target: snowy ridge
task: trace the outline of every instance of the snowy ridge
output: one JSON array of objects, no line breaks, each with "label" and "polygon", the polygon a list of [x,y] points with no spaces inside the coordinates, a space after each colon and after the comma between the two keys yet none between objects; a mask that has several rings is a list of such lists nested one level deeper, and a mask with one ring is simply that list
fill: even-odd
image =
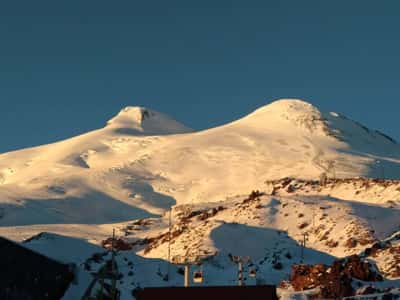
[{"label": "snowy ridge", "polygon": [[288,123],[295,127],[311,132],[316,132],[323,134],[329,130],[324,121],[322,113],[315,107],[311,104],[298,99],[285,99],[276,101],[271,104],[258,109],[242,120],[257,125],[260,123],[265,123],[269,125],[283,123]]},{"label": "snowy ridge", "polygon": [[111,128],[115,128],[123,133],[125,132],[132,133],[136,130],[139,133],[153,135],[174,134],[191,132],[192,130],[161,113],[150,110],[144,107],[126,107],[119,112],[116,116],[107,122],[107,127]]}]

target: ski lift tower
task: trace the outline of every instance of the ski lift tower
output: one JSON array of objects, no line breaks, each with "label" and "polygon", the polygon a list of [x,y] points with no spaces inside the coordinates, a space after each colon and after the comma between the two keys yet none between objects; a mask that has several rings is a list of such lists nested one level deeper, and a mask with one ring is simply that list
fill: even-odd
[{"label": "ski lift tower", "polygon": [[243,274],[243,265],[244,263],[248,263],[250,261],[250,257],[246,256],[247,257],[239,256],[232,256],[232,258],[233,262],[237,263],[238,267],[238,286],[242,286],[244,285]]},{"label": "ski lift tower", "polygon": [[[175,256],[173,259],[173,263],[184,266],[184,287],[188,287],[190,286],[190,282],[192,279],[193,283],[199,284],[204,282],[204,276],[202,258],[206,258],[205,256],[203,257],[199,256],[194,259],[192,259],[185,257],[179,256]],[[197,270],[195,267],[195,270],[192,275],[191,270],[192,266],[197,266]],[[193,277],[191,279],[191,274]]]},{"label": "ski lift tower", "polygon": [[306,242],[308,241],[308,233],[304,233],[300,234],[302,235],[302,240],[300,240],[301,252],[301,263],[304,263],[304,254],[306,246]]}]

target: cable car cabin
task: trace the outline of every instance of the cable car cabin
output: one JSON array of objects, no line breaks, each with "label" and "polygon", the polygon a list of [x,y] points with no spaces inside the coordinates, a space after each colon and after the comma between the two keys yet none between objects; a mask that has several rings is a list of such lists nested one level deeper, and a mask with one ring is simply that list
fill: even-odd
[{"label": "cable car cabin", "polygon": [[257,274],[257,270],[256,269],[252,269],[251,271],[250,269],[249,276],[249,277],[254,278],[255,278]]},{"label": "cable car cabin", "polygon": [[196,271],[195,273],[194,271],[193,278],[194,283],[202,283],[203,281],[203,273],[200,271]]}]

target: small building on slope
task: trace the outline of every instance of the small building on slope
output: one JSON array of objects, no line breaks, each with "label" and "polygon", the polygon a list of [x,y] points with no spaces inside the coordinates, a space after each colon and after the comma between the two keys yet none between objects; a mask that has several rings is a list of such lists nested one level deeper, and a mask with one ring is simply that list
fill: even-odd
[{"label": "small building on slope", "polygon": [[75,277],[69,266],[58,262],[26,248],[19,244],[4,238],[0,237],[0,299],[15,300],[56,300],[61,299]]}]

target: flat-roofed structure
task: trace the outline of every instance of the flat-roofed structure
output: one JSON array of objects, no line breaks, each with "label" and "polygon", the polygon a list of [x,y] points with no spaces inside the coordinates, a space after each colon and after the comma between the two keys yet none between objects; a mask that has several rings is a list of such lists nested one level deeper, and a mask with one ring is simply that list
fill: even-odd
[{"label": "flat-roofed structure", "polygon": [[216,299],[239,300],[258,300],[256,299],[265,300],[277,300],[276,287],[274,286],[217,286],[213,287],[173,287],[151,288],[145,288],[136,292],[135,296],[137,300],[171,299],[176,300],[209,300]]}]

